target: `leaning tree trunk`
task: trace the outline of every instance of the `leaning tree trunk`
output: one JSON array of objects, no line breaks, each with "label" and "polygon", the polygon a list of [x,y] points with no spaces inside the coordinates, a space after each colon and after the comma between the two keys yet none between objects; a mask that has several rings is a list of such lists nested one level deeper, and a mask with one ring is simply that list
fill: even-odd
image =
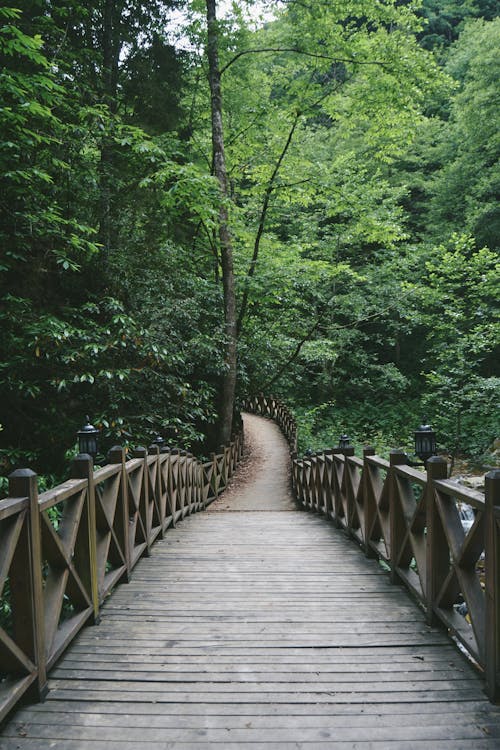
[{"label": "leaning tree trunk", "polygon": [[218,56],[218,34],[216,14],[216,0],[206,0],[207,19],[209,79],[211,98],[212,149],[214,173],[220,185],[221,199],[219,214],[219,234],[224,300],[224,317],[226,338],[225,369],[222,385],[220,416],[220,439],[223,444],[229,442],[231,437],[236,385],[237,359],[237,324],[232,242],[229,227],[229,219],[227,206],[228,186],[225,158],[222,113],[222,104],[221,81]]}]

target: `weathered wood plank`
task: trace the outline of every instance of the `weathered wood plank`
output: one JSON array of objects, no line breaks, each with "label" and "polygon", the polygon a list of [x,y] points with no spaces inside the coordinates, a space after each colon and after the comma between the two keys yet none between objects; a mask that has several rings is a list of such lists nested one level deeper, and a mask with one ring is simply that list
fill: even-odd
[{"label": "weathered wood plank", "polygon": [[[299,747],[308,750],[332,748],[336,750],[357,750],[357,748],[367,748],[367,750],[386,750],[390,748],[397,750],[430,750],[431,739],[388,742],[387,740],[379,741],[334,741],[330,737],[321,741],[301,742]],[[200,739],[196,742],[176,742],[144,743],[144,747],[153,747],[171,750],[206,750],[207,746],[214,746],[228,750],[241,750],[242,743],[229,741],[217,743],[207,743],[204,739]],[[439,745],[440,750],[498,750],[498,742],[496,738],[475,740],[442,740]],[[87,740],[51,740],[44,740],[44,744],[54,750],[89,750],[89,744]],[[135,750],[137,746],[137,740],[129,741],[122,739],[115,740],[93,741],[91,746],[92,750],[112,750],[112,748],[123,748],[127,750]],[[264,740],[258,743],[258,747],[264,747],[268,750],[286,750],[291,747],[298,747],[297,742],[290,746],[290,741],[278,742]],[[40,738],[32,739],[25,737],[21,737],[22,747],[28,750],[40,750],[41,742]],[[14,739],[6,738],[1,750],[20,750],[20,738]],[[203,737],[203,730],[200,730],[198,737]]]},{"label": "weathered wood plank", "polygon": [[[148,743],[160,744],[164,738],[164,728],[139,727],[118,727],[57,725],[57,731],[55,726],[29,723],[11,729],[5,736],[15,738],[25,734],[31,739],[51,740],[56,739],[88,741],[88,743],[101,742],[134,741],[142,745]],[[459,724],[449,727],[441,724],[425,725],[421,723],[411,727],[394,725],[390,727],[359,727],[355,743],[364,742],[389,741],[393,743],[407,740],[432,742],[473,740],[477,738],[477,729],[472,725],[466,726]],[[169,732],[169,742],[194,742],[202,740],[206,743],[220,744],[229,742],[247,744],[271,743],[278,742],[287,744],[290,740],[290,732],[287,727],[279,728],[268,727],[264,728],[251,727],[251,721],[243,728],[171,728]],[[353,741],[352,731],[348,726],[311,728],[295,727],[295,743]],[[498,728],[491,724],[481,726],[484,737],[490,739],[499,737]]]},{"label": "weathered wood plank", "polygon": [[[196,704],[170,704],[170,711],[166,712],[163,705],[139,700],[127,703],[111,701],[94,706],[91,702],[76,700],[66,703],[52,699],[40,704],[35,704],[16,714],[24,720],[39,720],[38,714],[47,714],[68,715],[71,722],[73,714],[117,715],[121,717],[133,717],[134,721],[142,716],[147,723],[150,717],[160,717],[162,721],[173,722],[182,717],[194,720],[213,721],[215,716],[229,722],[243,719],[248,716],[267,718],[284,723],[291,717],[298,717],[303,721],[312,720],[318,717],[348,717],[349,722],[353,721],[352,716],[357,718],[378,716],[382,721],[386,716],[390,722],[393,717],[414,717],[403,721],[415,721],[415,716],[421,721],[424,717],[451,717],[454,722],[458,716],[472,715],[476,721],[481,722],[500,715],[500,707],[493,706],[482,699],[451,703],[438,701],[419,704],[415,703],[378,703],[366,702],[361,711],[358,704],[338,704],[333,700],[329,703],[315,704],[297,703],[249,702],[238,706],[238,710],[230,703],[217,704],[200,702]],[[435,723],[435,718],[427,719]]]},{"label": "weathered wood plank", "polygon": [[[190,672],[168,669],[168,665],[162,668],[146,670],[144,665],[139,669],[118,670],[110,665],[108,669],[95,665],[83,665],[78,669],[71,669],[64,666],[55,669],[51,674],[52,680],[87,680],[156,682],[164,684],[168,682],[199,683],[227,683],[232,685],[236,683],[258,683],[259,685],[273,683],[312,683],[316,684],[331,683],[334,679],[336,683],[356,682],[360,679],[359,670],[338,671],[324,669],[320,672],[316,671],[299,671],[265,672],[256,668],[234,671],[219,671],[215,665],[202,672]],[[429,682],[464,680],[464,675],[455,669],[422,671],[384,671],[379,669],[372,672],[365,670],[363,676],[365,684],[370,683],[370,674],[373,674],[377,684],[388,682],[420,681]],[[470,679],[477,682],[481,679],[474,674]]]},{"label": "weathered wood plank", "polygon": [[[156,704],[136,704],[132,708],[109,704],[103,712],[73,710],[74,702],[66,705],[53,701],[47,709],[34,712],[19,711],[16,725],[23,724],[33,726],[44,725],[99,726],[106,727],[168,729],[198,729],[202,716],[205,728],[220,729],[244,729],[250,726],[256,729],[273,729],[296,728],[308,729],[345,727],[350,708],[357,710],[356,725],[363,728],[389,726],[393,723],[407,727],[421,726],[424,720],[427,726],[442,726],[449,722],[454,726],[466,726],[473,724],[487,725],[489,720],[484,712],[469,707],[470,703],[465,703],[461,711],[453,712],[451,704],[424,704],[421,711],[416,706],[412,714],[412,707],[408,706],[408,713],[397,712],[397,705],[392,715],[387,712],[387,705],[381,715],[379,705],[366,704],[366,709],[360,712],[359,707],[339,706],[335,704],[325,704],[307,713],[298,713],[299,706],[273,705],[263,710],[262,705],[245,704],[240,715],[234,715],[234,707],[226,706],[226,712],[208,713],[208,707],[217,712],[217,706],[200,704],[200,712],[194,711],[190,714],[180,706],[175,712],[160,712]],[[317,711],[322,707],[322,714]]]}]

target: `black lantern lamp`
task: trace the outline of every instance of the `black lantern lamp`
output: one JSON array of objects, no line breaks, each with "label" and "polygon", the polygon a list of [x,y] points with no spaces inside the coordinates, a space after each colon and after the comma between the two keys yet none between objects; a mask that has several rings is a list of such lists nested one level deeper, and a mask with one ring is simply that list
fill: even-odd
[{"label": "black lantern lamp", "polygon": [[350,447],[350,437],[346,434],[345,433],[340,436],[339,441],[338,447],[341,449],[345,449],[349,447]]},{"label": "black lantern lamp", "polygon": [[86,424],[79,430],[77,434],[79,449],[79,453],[84,454],[89,454],[94,459],[96,458],[98,451],[98,438],[100,431],[91,424],[89,420],[89,416],[86,416]]},{"label": "black lantern lamp", "polygon": [[425,418],[423,422],[414,434],[415,440],[415,454],[421,459],[425,466],[430,457],[436,455],[436,436],[430,425],[425,424]]},{"label": "black lantern lamp", "polygon": [[162,436],[158,434],[154,439],[151,444],[158,447],[160,451],[165,447],[165,440]]}]

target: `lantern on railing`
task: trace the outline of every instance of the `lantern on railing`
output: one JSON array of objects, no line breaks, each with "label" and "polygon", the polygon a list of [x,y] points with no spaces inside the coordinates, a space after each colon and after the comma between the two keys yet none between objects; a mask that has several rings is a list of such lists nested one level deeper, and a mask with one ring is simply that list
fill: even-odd
[{"label": "lantern on railing", "polygon": [[425,424],[425,418],[423,422],[415,432],[414,434],[415,442],[415,454],[423,461],[424,466],[430,457],[436,455],[436,436],[430,425]]},{"label": "lantern on railing", "polygon": [[79,453],[84,454],[89,454],[94,459],[96,458],[98,451],[98,438],[100,431],[91,424],[88,416],[86,416],[86,423],[77,433]]},{"label": "lantern on railing", "polygon": [[342,434],[339,439],[339,442],[338,447],[341,449],[345,449],[349,447],[350,447],[350,437],[346,434]]},{"label": "lantern on railing", "polygon": [[162,449],[165,448],[165,440],[162,436],[158,434],[154,439],[152,442],[152,446],[157,446],[161,452]]}]

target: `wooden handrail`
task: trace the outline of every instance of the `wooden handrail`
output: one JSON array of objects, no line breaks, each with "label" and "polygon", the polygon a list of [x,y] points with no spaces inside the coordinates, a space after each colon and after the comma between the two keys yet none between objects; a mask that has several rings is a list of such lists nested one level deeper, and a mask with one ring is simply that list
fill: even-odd
[{"label": "wooden handrail", "polygon": [[[292,457],[292,483],[295,496],[304,509],[320,513],[348,534],[368,556],[378,558],[390,572],[391,581],[405,585],[426,611],[428,623],[440,622],[466,649],[485,673],[487,694],[492,702],[500,700],[500,470],[491,471],[485,478],[485,494],[459,486],[447,479],[446,461],[438,457],[430,458],[425,472],[408,466],[406,454],[392,450],[389,462],[376,455],[373,449],[365,448],[362,459],[353,455],[353,449],[334,448],[299,458],[297,454],[297,427],[292,414],[279,399],[260,395],[249,398],[244,407],[249,411],[274,419],[288,439]],[[466,503],[474,508],[475,518],[471,529],[465,534],[459,515],[460,503]],[[467,608],[467,619],[456,610],[459,598]]]},{"label": "wooden handrail", "polygon": [[9,497],[0,501],[0,600],[9,603],[10,616],[0,621],[0,722],[28,690],[41,699],[47,692],[47,673],[84,625],[99,622],[100,606],[113,587],[132,576],[134,567],[142,556],[149,555],[152,544],[186,515],[205,509],[226,487],[243,454],[243,428],[205,464],[186,451],[159,450],[158,446],[136,449],[128,460],[122,447],[113,448],[108,455],[108,464],[94,471],[91,457],[84,454],[75,458],[68,481],[38,496],[37,475],[28,469],[18,470],[9,477]]}]

